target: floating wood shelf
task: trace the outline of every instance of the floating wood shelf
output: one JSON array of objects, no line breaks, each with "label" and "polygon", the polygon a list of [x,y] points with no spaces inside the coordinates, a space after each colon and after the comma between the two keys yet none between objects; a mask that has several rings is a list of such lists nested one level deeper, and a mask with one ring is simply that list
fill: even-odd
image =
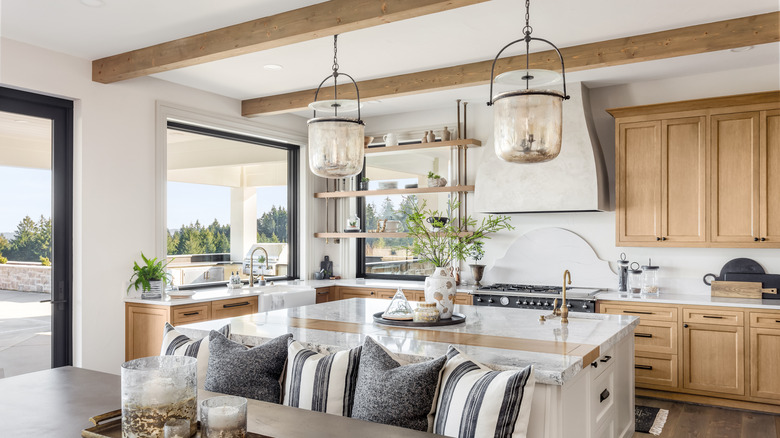
[{"label": "floating wood shelf", "polygon": [[[321,232],[313,234],[315,238],[401,238],[408,237],[408,233],[404,232],[332,232]],[[458,234],[463,237],[473,234],[470,232],[463,232]]]},{"label": "floating wood shelf", "polygon": [[458,185],[460,186],[429,187],[402,189],[369,190],[367,191],[348,191],[322,192],[314,193],[314,198],[338,198],[361,197],[388,195],[403,195],[431,193],[464,192],[473,192],[475,185]]},{"label": "floating wood shelf", "polygon": [[426,149],[455,146],[478,147],[482,145],[481,141],[474,139],[459,139],[461,140],[440,141],[425,143],[417,143],[394,146],[374,147],[369,147],[365,148],[365,154],[367,154],[401,152],[406,152],[414,150]]}]

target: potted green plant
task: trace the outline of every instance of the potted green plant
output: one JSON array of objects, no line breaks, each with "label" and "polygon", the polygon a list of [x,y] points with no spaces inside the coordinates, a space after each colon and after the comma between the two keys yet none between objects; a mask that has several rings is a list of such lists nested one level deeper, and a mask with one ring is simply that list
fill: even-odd
[{"label": "potted green plant", "polygon": [[367,177],[362,177],[359,184],[359,190],[362,191],[367,191],[369,187],[369,185],[370,179]]},{"label": "potted green plant", "polygon": [[[509,216],[496,216],[490,215],[483,217],[480,223],[470,216],[458,221],[456,212],[460,206],[459,202],[449,201],[445,211],[427,209],[425,200],[422,204],[409,203],[406,208],[406,223],[409,237],[413,238],[411,252],[423,261],[431,262],[435,268],[433,273],[426,278],[424,288],[426,301],[436,302],[443,319],[451,318],[456,290],[456,283],[451,271],[453,261],[464,261],[478,242],[480,247],[485,239],[489,238],[488,234],[504,230],[513,230]],[[428,218],[435,218],[429,222]]]},{"label": "potted green plant", "polygon": [[131,287],[134,287],[136,291],[140,288],[142,291],[141,299],[158,299],[162,297],[162,292],[166,283],[170,284],[172,280],[171,275],[165,269],[169,262],[158,261],[156,257],[149,259],[142,252],[141,255],[144,265],[140,265],[134,261],[133,271],[127,291],[129,292]]},{"label": "potted green plant", "polygon": [[441,187],[446,186],[447,180],[439,175],[429,170],[427,177],[428,181],[428,187]]},{"label": "potted green plant", "polygon": [[483,276],[484,272],[485,265],[478,262],[484,257],[485,253],[483,247],[484,242],[480,240],[474,242],[469,249],[468,253],[470,257],[475,263],[469,263],[476,286],[481,286],[480,282]]}]

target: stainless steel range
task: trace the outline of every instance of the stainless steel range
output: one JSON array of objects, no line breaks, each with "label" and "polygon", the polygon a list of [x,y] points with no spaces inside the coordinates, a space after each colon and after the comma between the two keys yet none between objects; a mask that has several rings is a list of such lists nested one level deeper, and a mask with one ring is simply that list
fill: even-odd
[{"label": "stainless steel range", "polygon": [[[484,286],[473,292],[474,297],[473,304],[480,306],[488,306],[548,310],[552,310],[554,301],[558,298],[558,308],[562,302],[562,287],[498,283],[488,286]],[[602,289],[572,288],[567,288],[567,306],[570,311],[590,313],[595,313],[596,295]]]}]

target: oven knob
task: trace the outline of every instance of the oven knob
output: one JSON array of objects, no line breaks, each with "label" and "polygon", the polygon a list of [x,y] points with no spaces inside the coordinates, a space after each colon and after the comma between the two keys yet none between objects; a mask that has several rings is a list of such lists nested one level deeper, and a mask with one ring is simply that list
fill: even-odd
[{"label": "oven knob", "polygon": [[571,308],[573,306],[569,303],[566,304],[567,308]]},{"label": "oven knob", "polygon": [[494,301],[491,297],[488,301],[489,305],[490,304],[494,303]]},{"label": "oven knob", "polygon": [[522,304],[520,300],[519,300],[514,303],[518,306],[520,306]]},{"label": "oven knob", "polygon": [[551,305],[550,302],[544,302],[545,307],[546,306],[550,306]]},{"label": "oven knob", "polygon": [[587,303],[584,303],[582,306],[583,309],[588,309],[588,307]]},{"label": "oven knob", "polygon": [[541,306],[543,304],[540,302],[536,302],[537,307],[538,306]]},{"label": "oven knob", "polygon": [[529,304],[528,301],[523,301],[522,305],[523,304],[524,305],[528,305]]},{"label": "oven knob", "polygon": [[509,304],[510,301],[508,297],[501,297],[500,299],[500,303],[505,306]]}]

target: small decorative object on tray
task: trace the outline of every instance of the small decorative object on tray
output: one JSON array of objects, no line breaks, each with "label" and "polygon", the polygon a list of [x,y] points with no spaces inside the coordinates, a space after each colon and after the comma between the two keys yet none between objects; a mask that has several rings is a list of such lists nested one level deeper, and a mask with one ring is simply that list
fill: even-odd
[{"label": "small decorative object on tray", "polygon": [[196,431],[197,398],[196,379],[197,359],[185,356],[156,356],[137,359],[122,364],[121,371],[122,437],[147,437],[162,438],[164,434],[164,426],[170,418],[181,418],[189,420],[192,436]]},{"label": "small decorative object on tray", "polygon": [[401,288],[399,288],[392,299],[390,304],[385,312],[381,316],[385,319],[394,320],[411,321],[414,316],[413,310]]},{"label": "small decorative object on tray", "polygon": [[440,313],[436,307],[436,303],[427,302],[423,303],[419,303],[417,308],[414,311],[413,322],[422,322],[431,323],[439,321]]},{"label": "small decorative object on tray", "polygon": [[247,430],[247,399],[242,397],[232,396],[217,396],[205,400],[201,402],[200,418],[201,418],[201,438],[245,438]]}]

